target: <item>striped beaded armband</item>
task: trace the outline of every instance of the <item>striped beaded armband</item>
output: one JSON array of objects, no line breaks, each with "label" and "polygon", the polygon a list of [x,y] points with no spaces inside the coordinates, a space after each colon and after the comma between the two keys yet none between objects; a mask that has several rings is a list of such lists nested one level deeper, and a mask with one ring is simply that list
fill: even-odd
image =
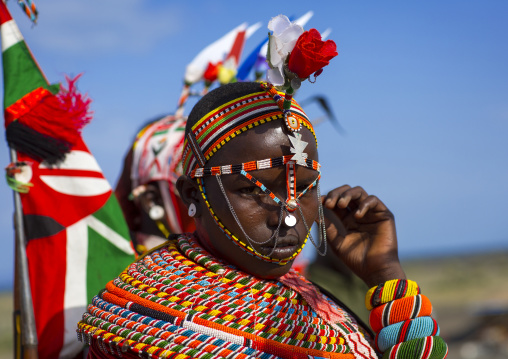
[{"label": "striped beaded armband", "polygon": [[392,301],[375,308],[370,312],[369,319],[369,323],[373,331],[377,333],[383,328],[395,323],[402,322],[406,320],[424,316],[430,316],[432,312],[432,306],[430,300],[424,295],[417,295]]},{"label": "striped beaded armband", "polygon": [[381,352],[385,352],[389,348],[402,342],[408,341],[429,336],[438,336],[440,331],[439,327],[435,319],[429,316],[425,316],[390,325],[384,328],[376,335],[375,342],[376,349]]},{"label": "striped beaded armband", "polygon": [[368,310],[371,310],[379,305],[387,303],[393,300],[404,298],[420,294],[420,289],[416,282],[410,280],[394,279],[396,280],[391,280],[372,288],[366,293],[365,304]]},{"label": "striped beaded armband", "polygon": [[448,353],[448,347],[445,341],[440,336],[428,336],[423,338],[415,339],[405,342],[400,343],[392,347],[382,355],[382,359],[404,359],[408,358],[431,359],[445,359]]}]

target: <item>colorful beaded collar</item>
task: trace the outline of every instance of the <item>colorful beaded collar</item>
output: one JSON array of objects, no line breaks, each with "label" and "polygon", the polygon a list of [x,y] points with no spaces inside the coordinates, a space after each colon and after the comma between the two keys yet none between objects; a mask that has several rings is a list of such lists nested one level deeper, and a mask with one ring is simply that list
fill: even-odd
[{"label": "colorful beaded collar", "polygon": [[[78,339],[90,345],[90,350],[97,355],[117,355],[129,358],[131,353],[141,357],[162,358],[235,358],[240,359],[259,358],[263,359],[325,357],[335,359],[354,359],[356,355],[352,351],[367,345],[357,324],[351,316],[320,293],[301,277],[296,274],[292,276],[290,286],[282,277],[280,281],[260,280],[217,260],[204,250],[190,234],[172,237],[169,242],[134,262],[117,278],[106,285],[106,289],[94,297],[78,326]],[[325,318],[329,311],[335,311],[341,319],[332,323]],[[315,299],[313,305],[300,291]],[[330,308],[326,312],[315,308]]]}]

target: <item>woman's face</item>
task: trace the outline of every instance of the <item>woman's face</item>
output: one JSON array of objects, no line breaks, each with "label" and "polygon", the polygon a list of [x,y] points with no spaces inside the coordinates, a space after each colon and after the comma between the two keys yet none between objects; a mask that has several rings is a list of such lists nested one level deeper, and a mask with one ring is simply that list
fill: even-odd
[{"label": "woman's face", "polygon": [[[253,240],[252,245],[258,253],[279,260],[290,258],[303,244],[308,232],[299,210],[292,213],[297,218],[297,224],[293,227],[286,227],[283,219],[277,239],[277,245],[274,252],[275,238],[267,243],[261,245],[274,234],[278,226],[281,207],[255,185],[240,174],[233,174],[220,176],[225,193],[237,215],[239,221],[248,236]],[[249,161],[267,159],[291,154],[291,144],[286,133],[282,130],[280,121],[273,121],[242,133],[223,146],[207,163],[207,167],[232,164],[238,164]],[[292,261],[284,265],[267,262],[246,252],[223,233],[210,214],[203,199],[200,198],[200,216],[197,223],[199,239],[205,248],[217,256],[249,273],[261,278],[276,278],[285,274],[291,267]],[[244,243],[249,243],[232,214],[216,177],[210,176],[204,178],[204,185],[209,203],[220,221],[237,237]],[[282,200],[287,200],[286,167],[280,166],[268,169],[248,172],[257,179]],[[315,186],[299,199],[306,224],[310,228],[317,217],[318,211],[317,190]],[[318,172],[301,166],[296,166],[296,185],[299,192],[308,187],[317,178]],[[304,127],[300,132],[303,140],[308,143],[304,151],[311,160],[319,161],[314,136]]]}]

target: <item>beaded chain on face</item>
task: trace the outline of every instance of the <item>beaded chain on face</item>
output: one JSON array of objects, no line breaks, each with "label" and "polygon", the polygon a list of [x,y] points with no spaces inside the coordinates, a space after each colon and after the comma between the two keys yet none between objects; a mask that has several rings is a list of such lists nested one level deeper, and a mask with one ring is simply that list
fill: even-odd
[{"label": "beaded chain on face", "polygon": [[228,198],[219,175],[216,178],[221,189],[221,191],[235,220],[247,241],[246,243],[233,234],[222,222],[215,213],[208,200],[203,182],[200,178],[197,179],[200,192],[205,203],[216,224],[217,224],[224,234],[248,253],[267,262],[279,263],[278,264],[283,265],[295,258],[301,251],[305,245],[310,235],[310,231],[308,231],[305,239],[301,246],[289,257],[281,260],[270,257],[277,244],[277,239],[282,222],[284,206],[281,206],[278,223],[278,225],[271,237],[267,240],[262,242],[255,242],[258,244],[263,244],[267,243],[275,238],[275,242],[274,247],[269,255],[264,255],[256,251],[252,243],[253,241],[245,231],[239,220],[235,211]]},{"label": "beaded chain on face", "polygon": [[[301,134],[298,133],[302,127],[302,123],[300,118],[292,114],[291,110],[291,106],[293,95],[293,91],[287,91],[283,97],[271,84],[262,82],[261,85],[272,97],[282,111],[284,116],[285,129],[289,131],[288,138],[292,144],[291,151],[294,154],[288,163],[287,174],[287,182],[288,196],[286,202],[286,207],[290,212],[298,209],[302,220],[313,245],[321,256],[325,256],[327,251],[326,238],[326,232],[323,207],[321,202],[320,187],[319,181],[321,177],[320,165],[316,166],[319,173],[318,178],[307,188],[296,197],[296,190],[291,190],[291,186],[295,187],[294,168],[295,164],[309,167],[309,160],[303,151],[308,143],[301,140]],[[309,190],[317,185],[318,213],[318,229],[319,241],[316,243],[311,233],[298,200]],[[325,244],[322,251],[323,244]]]},{"label": "beaded chain on face", "polygon": [[[240,358],[291,358],[306,359],[310,357],[352,358],[351,349],[361,347],[364,340],[354,320],[349,315],[327,299],[296,273],[292,272],[292,286],[285,285],[283,278],[279,281],[260,280],[218,261],[205,251],[191,235],[179,235],[131,265],[117,278],[107,284],[106,289],[94,298],[78,327],[78,339],[92,345],[90,350],[131,358],[126,353],[127,349],[140,357],[161,358]],[[305,287],[305,296],[310,296],[319,303],[325,304],[339,314],[340,322],[330,323],[321,316],[326,314],[315,310],[298,291]],[[361,356],[368,359],[376,356]]]},{"label": "beaded chain on face", "polygon": [[[287,205],[282,199],[278,197],[258,180],[246,171],[249,170],[261,170],[286,165],[288,197],[297,203],[308,191],[317,186],[318,190],[317,197],[318,202],[320,198],[319,188],[320,170],[319,162],[308,159],[305,160],[304,165],[308,168],[318,172],[316,179],[302,191],[297,194],[294,182],[294,168],[295,164],[292,160],[293,155],[288,155],[275,158],[249,162],[240,164],[211,167],[198,168],[193,170],[190,175],[191,178],[199,178],[215,174],[216,179],[227,204],[247,243],[244,243],[228,230],[214,213],[207,198],[202,181],[199,181],[202,189],[201,193],[215,221],[228,237],[245,248],[253,248],[255,243],[260,244],[264,244],[274,239],[276,239],[271,253],[265,256],[258,253],[252,249],[250,252],[265,260],[284,264],[295,257],[300,251],[295,252],[291,257],[281,260],[270,258],[271,255],[276,248],[278,236],[282,222],[284,211],[286,215],[284,222],[286,226],[291,227],[296,224],[296,218],[288,212],[299,209],[301,216],[303,213],[301,207],[297,205],[294,209]],[[246,232],[238,218],[237,214],[228,198],[220,177],[223,174],[238,174],[242,175],[257,186],[277,204],[280,208],[280,212],[278,225],[272,236],[265,241],[261,242],[254,241]],[[315,243],[309,228],[304,218],[302,217],[308,236],[319,251],[321,243]],[[319,253],[323,255],[327,252]],[[303,248],[304,242],[300,248]]]}]

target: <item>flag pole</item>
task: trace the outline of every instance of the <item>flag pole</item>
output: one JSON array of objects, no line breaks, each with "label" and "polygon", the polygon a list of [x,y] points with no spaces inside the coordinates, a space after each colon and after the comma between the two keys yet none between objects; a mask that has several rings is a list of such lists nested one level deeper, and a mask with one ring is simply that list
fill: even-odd
[{"label": "flag pole", "polygon": [[[26,239],[23,221],[22,205],[20,195],[17,191],[13,191],[15,212],[14,215],[15,239],[15,298],[16,305],[20,311],[20,321],[21,349],[17,345],[15,350],[21,350],[21,353],[15,353],[15,358],[32,359],[38,359],[38,354],[37,349],[38,345],[36,327],[32,299],[28,269],[28,262],[26,252]],[[10,155],[11,163],[17,162],[17,154],[14,149],[10,149]],[[14,331],[18,330],[15,326]]]}]

